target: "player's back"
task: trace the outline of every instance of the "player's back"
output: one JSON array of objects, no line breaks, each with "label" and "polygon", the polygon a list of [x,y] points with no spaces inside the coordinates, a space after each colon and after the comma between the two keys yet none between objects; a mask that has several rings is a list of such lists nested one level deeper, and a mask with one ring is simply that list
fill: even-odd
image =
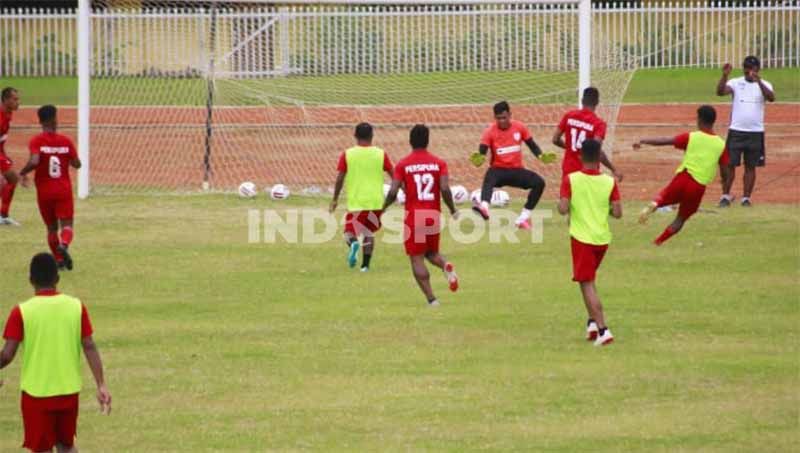
[{"label": "player's back", "polygon": [[563,116],[559,126],[560,130],[564,133],[565,153],[562,166],[566,174],[579,170],[583,167],[580,158],[580,151],[583,142],[587,139],[604,139],[606,131],[606,123],[601,119],[592,111],[586,108],[570,110]]},{"label": "player's back", "polygon": [[433,210],[440,211],[440,199],[441,177],[447,174],[447,165],[443,160],[426,150],[414,150],[399,162],[394,175],[403,181],[406,189],[406,200],[405,207],[406,211],[425,210]]},{"label": "player's back", "polygon": [[4,110],[0,109],[0,154],[4,154],[5,150],[4,146],[8,138],[8,133],[10,128],[10,124],[12,117],[12,113],[3,111]]},{"label": "player's back", "polygon": [[40,158],[39,163],[35,171],[35,182],[39,196],[57,196],[72,192],[72,186],[69,171],[70,161],[78,157],[72,140],[67,136],[54,132],[43,132],[33,137],[29,143],[30,154],[38,154]]}]

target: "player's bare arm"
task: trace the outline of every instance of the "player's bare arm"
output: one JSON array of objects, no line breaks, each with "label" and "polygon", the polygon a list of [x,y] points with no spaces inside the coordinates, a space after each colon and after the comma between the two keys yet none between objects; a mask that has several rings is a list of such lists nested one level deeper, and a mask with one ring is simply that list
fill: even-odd
[{"label": "player's bare arm", "polygon": [[32,154],[29,159],[27,163],[19,173],[21,178],[21,183],[24,188],[28,186],[27,174],[35,170],[39,164],[40,160],[40,154]]},{"label": "player's bare arm", "polygon": [[402,182],[401,180],[393,179],[389,190],[385,198],[385,201],[382,210],[386,210],[392,204],[393,204],[397,197],[397,194],[401,186]]},{"label": "player's bare arm", "polygon": [[458,217],[457,212],[453,199],[451,190],[449,184],[449,177],[446,175],[442,175],[440,178],[440,188],[442,199],[450,211],[452,217],[456,218]]},{"label": "player's bare arm", "polygon": [[756,71],[751,72],[751,76],[754,80],[758,84],[764,98],[769,102],[775,102],[775,95],[773,91],[766,85],[760,77],[759,73]]},{"label": "player's bare arm", "polygon": [[617,200],[618,201],[612,201],[611,210],[611,214],[614,218],[619,219],[622,217],[622,205],[621,201]]},{"label": "player's bare arm", "polygon": [[10,339],[7,339],[3,348],[0,352],[0,369],[4,368],[12,362],[16,354],[19,345],[19,341]]},{"label": "player's bare arm", "polygon": [[330,204],[329,211],[331,213],[335,211],[338,204],[339,197],[343,186],[346,174],[345,172],[339,172],[335,184],[333,198]]},{"label": "player's bare arm", "polygon": [[722,69],[722,75],[718,83],[716,93],[719,96],[724,96],[732,94],[732,89],[727,86],[728,79],[730,75],[732,68],[731,63],[725,63]]},{"label": "player's bare arm", "polygon": [[643,145],[658,146],[673,146],[675,139],[674,137],[658,137],[656,138],[645,138],[641,139],[633,144],[633,148],[637,150],[640,149]]},{"label": "player's bare arm", "polygon": [[559,127],[556,127],[554,134],[553,133],[552,143],[556,146],[563,149],[566,149],[566,145],[563,139],[563,133]]},{"label": "player's bare arm", "polygon": [[[621,182],[623,180],[624,176],[622,172],[616,168],[607,156],[605,152],[601,150],[600,153],[600,160],[601,164],[610,170],[617,179],[617,180]],[[600,139],[596,141],[601,142]]]},{"label": "player's bare arm", "polygon": [[568,198],[561,197],[559,200],[558,207],[558,211],[560,215],[568,215],[569,211],[570,199]]},{"label": "player's bare arm", "polygon": [[112,397],[106,386],[104,379],[103,364],[98,350],[91,336],[88,336],[82,339],[82,346],[84,353],[93,375],[97,386],[97,399],[103,414],[110,414]]}]

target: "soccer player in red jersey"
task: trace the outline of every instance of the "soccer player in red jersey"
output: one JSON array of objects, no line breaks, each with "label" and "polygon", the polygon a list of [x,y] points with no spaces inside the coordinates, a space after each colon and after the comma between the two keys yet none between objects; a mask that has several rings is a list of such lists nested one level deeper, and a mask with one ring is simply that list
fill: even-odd
[{"label": "soccer player in red jersey", "polygon": [[48,232],[47,239],[50,248],[60,267],[72,270],[74,263],[67,249],[73,240],[73,198],[69,167],[80,168],[81,164],[71,138],[57,133],[57,111],[55,106],[45,105],[38,110],[38,116],[43,132],[31,139],[29,143],[30,159],[20,173],[23,184],[27,185],[27,174],[35,170],[35,181],[39,210]]},{"label": "soccer player in red jersey", "polygon": [[698,210],[707,186],[714,178],[718,167],[723,168],[730,163],[724,140],[712,132],[716,117],[716,110],[707,104],[699,108],[697,112],[698,131],[684,133],[674,137],[642,139],[633,145],[634,149],[639,149],[643,144],[657,146],[672,146],[685,151],[683,160],[672,180],[640,214],[639,222],[645,224],[652,213],[659,207],[668,205],[679,204],[678,214],[673,222],[655,239],[654,244],[659,246],[672,236],[680,231],[686,221]]},{"label": "soccer player in red jersey", "polygon": [[431,287],[429,273],[425,264],[425,259],[443,270],[448,281],[450,290],[455,292],[458,288],[458,280],[454,267],[439,251],[441,206],[439,202],[443,199],[453,217],[458,218],[449,185],[447,164],[443,160],[428,152],[429,130],[425,125],[417,124],[410,131],[410,144],[413,150],[395,166],[393,180],[383,206],[384,211],[394,202],[401,185],[405,187],[406,197],[404,227],[405,250],[410,259],[412,270],[416,280],[427,299],[429,306],[439,305]]},{"label": "soccer player in red jersey", "polygon": [[12,170],[13,163],[6,153],[5,148],[13,113],[19,106],[19,98],[17,90],[11,87],[6,87],[0,93],[0,177],[3,181],[0,184],[0,225],[10,225],[19,226],[19,223],[9,217],[10,208],[19,178],[16,172]]},{"label": "soccer player in red jersey", "polygon": [[471,158],[474,164],[479,165],[483,162],[483,156],[490,152],[490,169],[486,172],[483,182],[480,201],[473,200],[473,209],[487,221],[489,217],[489,204],[495,187],[509,186],[524,189],[530,189],[524,208],[515,223],[521,229],[530,229],[530,215],[541,197],[545,187],[545,180],[534,172],[524,168],[521,144],[525,143],[536,157],[541,159],[542,152],[527,128],[522,122],[511,119],[510,106],[503,100],[493,106],[495,122],[488,126],[482,134],[478,153],[473,154]]},{"label": "soccer player in red jersey", "polygon": [[609,214],[618,220],[622,215],[622,204],[617,182],[610,176],[602,174],[599,169],[601,148],[600,141],[588,138],[581,149],[582,169],[568,175],[562,180],[558,210],[560,214],[570,216],[569,228],[573,263],[573,280],[579,284],[589,318],[586,329],[588,341],[594,341],[594,346],[603,346],[612,343],[614,338],[606,324],[602,305],[599,298],[595,284],[596,273],[606,253],[612,237],[608,222]]},{"label": "soccer player in red jersey", "polygon": [[[599,103],[599,90],[594,87],[589,87],[584,90],[582,97],[582,108],[567,112],[562,118],[553,135],[553,144],[565,150],[562,165],[562,178],[573,172],[582,170],[582,165],[580,151],[583,142],[588,139],[593,139],[602,142],[605,137],[607,127],[606,122],[597,116],[595,111]],[[612,172],[618,181],[622,181],[623,175],[610,161],[601,149],[600,162]]]},{"label": "soccer player in red jersey", "polygon": [[29,280],[35,291],[35,296],[13,308],[6,323],[3,335],[5,343],[0,354],[0,370],[10,364],[20,350],[22,363],[20,378],[22,416],[24,428],[24,442],[23,447],[35,452],[76,452],[75,441],[82,376],[80,354],[82,349],[97,384],[97,399],[103,413],[110,414],[112,398],[104,379],[103,364],[97,347],[93,340],[93,329],[87,309],[78,299],[57,292],[59,278],[57,264],[51,254],[39,253],[31,259]]}]

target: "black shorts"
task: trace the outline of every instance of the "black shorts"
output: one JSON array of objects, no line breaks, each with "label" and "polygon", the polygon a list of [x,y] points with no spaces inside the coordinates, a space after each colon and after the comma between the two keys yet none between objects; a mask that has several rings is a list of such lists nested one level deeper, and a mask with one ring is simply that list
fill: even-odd
[{"label": "black shorts", "polygon": [[731,166],[741,166],[742,155],[744,155],[744,162],[747,167],[763,167],[765,164],[764,132],[745,132],[733,130],[729,130],[727,137],[726,146],[728,150]]}]

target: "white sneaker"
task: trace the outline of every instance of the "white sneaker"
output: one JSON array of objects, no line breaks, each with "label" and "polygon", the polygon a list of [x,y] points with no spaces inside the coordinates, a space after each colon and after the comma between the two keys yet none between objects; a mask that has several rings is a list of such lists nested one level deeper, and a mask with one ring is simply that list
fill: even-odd
[{"label": "white sneaker", "polygon": [[597,322],[591,322],[587,325],[586,332],[586,340],[589,341],[595,341],[597,338],[599,331],[598,327],[596,323]]},{"label": "white sneaker", "polygon": [[428,302],[428,306],[431,307],[439,307],[440,305],[440,304],[437,299],[435,299],[433,300]]},{"label": "white sneaker", "polygon": [[457,291],[459,286],[458,279],[455,269],[453,264],[449,262],[445,264],[444,271],[446,278],[448,282],[449,289],[453,292]]},{"label": "white sneaker", "polygon": [[369,268],[367,267],[361,267],[360,272],[365,273],[369,271]]},{"label": "white sneaker", "polygon": [[598,336],[594,343],[594,346],[604,346],[609,344],[613,342],[614,338],[610,330],[610,329],[607,328],[604,333],[600,336]]},{"label": "white sneaker", "polygon": [[21,224],[13,219],[14,218],[6,217],[0,217],[0,225],[19,226],[21,226]]}]

